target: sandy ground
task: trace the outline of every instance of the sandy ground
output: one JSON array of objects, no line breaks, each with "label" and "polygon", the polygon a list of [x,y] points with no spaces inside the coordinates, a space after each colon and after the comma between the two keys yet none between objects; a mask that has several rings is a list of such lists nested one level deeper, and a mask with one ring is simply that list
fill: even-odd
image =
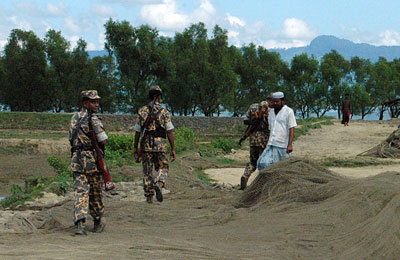
[{"label": "sandy ground", "polygon": [[[214,169],[206,172],[220,183],[238,184],[243,168],[217,168],[215,164],[204,160],[196,154],[181,157],[171,165],[167,187],[169,191],[162,203],[146,204],[140,182],[118,183],[116,195],[104,193],[106,230],[100,234],[89,232],[88,236],[74,236],[72,220],[72,194],[59,198],[46,194],[42,199],[26,204],[17,210],[0,210],[0,259],[72,259],[76,258],[97,259],[269,259],[277,260],[306,259],[397,259],[400,252],[400,227],[398,220],[400,209],[400,173],[394,172],[378,174],[383,171],[396,169],[396,165],[355,168],[333,168],[339,175],[304,159],[351,158],[379,143],[398,127],[396,122],[351,122],[350,126],[345,128],[338,123],[311,131],[309,135],[299,138],[294,144],[294,157],[285,164],[279,163],[263,174],[253,174],[254,181],[244,192],[234,188],[203,183],[197,178],[196,170]],[[241,150],[229,156],[245,163],[248,157],[248,150]],[[90,232],[93,227],[89,217],[87,223]]]},{"label": "sandy ground", "polygon": [[[352,121],[348,127],[341,125],[339,121],[335,120],[335,125],[323,125],[321,129],[314,129],[310,131],[308,135],[303,136],[294,142],[294,147],[293,156],[317,160],[321,160],[329,158],[350,159],[371,148],[379,144],[389,136],[392,132],[398,128],[398,121]],[[391,160],[393,164],[361,167],[330,167],[329,169],[338,174],[351,178],[361,178],[376,175],[388,171],[400,171],[400,160]],[[224,169],[207,169],[205,172],[218,183],[227,183],[233,185],[239,185],[244,168],[228,168]],[[245,161],[248,157],[248,150],[240,150],[226,157],[228,158]],[[249,184],[253,181],[258,174],[256,170],[249,180]]]}]

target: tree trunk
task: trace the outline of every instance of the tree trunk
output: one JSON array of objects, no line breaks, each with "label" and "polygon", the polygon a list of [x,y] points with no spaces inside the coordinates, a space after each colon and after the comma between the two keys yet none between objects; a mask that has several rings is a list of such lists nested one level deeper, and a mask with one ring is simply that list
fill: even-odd
[{"label": "tree trunk", "polygon": [[384,109],[382,105],[380,112],[379,120],[383,120]]}]

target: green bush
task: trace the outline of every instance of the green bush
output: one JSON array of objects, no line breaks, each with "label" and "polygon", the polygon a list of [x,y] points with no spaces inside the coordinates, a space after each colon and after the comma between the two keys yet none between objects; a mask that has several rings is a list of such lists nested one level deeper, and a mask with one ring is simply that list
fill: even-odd
[{"label": "green bush", "polygon": [[215,139],[211,141],[211,143],[214,148],[221,149],[224,153],[228,153],[231,152],[232,149],[238,149],[239,147],[239,146],[236,140],[230,137],[231,138],[227,138],[222,137]]},{"label": "green bush", "polygon": [[[194,148],[196,144],[196,136],[193,130],[189,128],[185,127],[180,127],[175,130],[174,134],[175,148],[177,153],[181,153],[181,152]],[[170,144],[168,147],[169,147],[170,150]]]},{"label": "green bush", "polygon": [[108,163],[111,167],[115,165],[119,167],[130,164],[134,164],[133,149],[134,151],[134,135],[120,135],[110,135],[106,146],[105,157]]},{"label": "green bush", "polygon": [[2,208],[15,207],[21,204],[30,199],[29,195],[24,192],[21,186],[14,184],[13,184],[11,188],[11,195],[6,197],[5,199],[0,202],[0,205]]},{"label": "green bush", "polygon": [[327,120],[320,123],[322,125],[334,125],[334,123],[329,119],[325,119]]},{"label": "green bush", "polygon": [[120,135],[116,134],[118,135],[110,135],[107,142],[107,149],[118,152],[122,153],[125,152],[133,151],[134,145],[134,135]]}]

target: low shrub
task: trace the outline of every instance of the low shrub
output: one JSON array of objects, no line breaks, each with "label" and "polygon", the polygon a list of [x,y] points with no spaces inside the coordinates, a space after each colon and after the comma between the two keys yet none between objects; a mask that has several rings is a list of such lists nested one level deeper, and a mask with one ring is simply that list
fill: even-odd
[{"label": "low shrub", "polygon": [[106,161],[109,165],[111,167],[115,165],[119,167],[126,165],[134,164],[135,162],[133,155],[134,147],[134,135],[120,135],[110,135],[106,146],[105,155]]},{"label": "low shrub", "polygon": [[237,141],[236,140],[232,138],[228,138],[220,137],[221,138],[213,139],[211,143],[214,148],[222,150],[224,153],[228,153],[231,152],[232,149],[238,149],[239,147],[239,145]]},{"label": "low shrub", "polygon": [[[180,127],[175,130],[174,134],[175,148],[177,153],[180,153],[193,148],[196,146],[197,137],[192,129],[185,127]],[[168,146],[170,150],[170,145]]]}]

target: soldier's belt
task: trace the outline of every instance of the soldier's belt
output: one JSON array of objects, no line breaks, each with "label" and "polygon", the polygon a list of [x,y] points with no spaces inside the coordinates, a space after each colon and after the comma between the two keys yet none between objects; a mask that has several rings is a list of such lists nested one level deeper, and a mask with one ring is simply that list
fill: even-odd
[{"label": "soldier's belt", "polygon": [[92,146],[81,145],[79,146],[74,146],[71,148],[71,152],[78,151],[93,151],[94,149],[94,147]]},{"label": "soldier's belt", "polygon": [[148,131],[148,135],[153,137],[155,138],[159,137],[164,138],[166,138],[166,131]]}]

